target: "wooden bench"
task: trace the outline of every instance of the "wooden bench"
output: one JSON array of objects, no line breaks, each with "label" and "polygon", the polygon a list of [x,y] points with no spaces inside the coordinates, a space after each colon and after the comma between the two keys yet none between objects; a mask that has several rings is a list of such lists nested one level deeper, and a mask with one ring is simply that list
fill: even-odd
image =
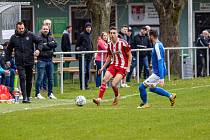
[{"label": "wooden bench", "polygon": [[[75,73],[79,73],[79,67],[64,67],[63,70],[63,72],[71,73],[72,75],[72,81],[74,84],[74,75]],[[96,69],[90,69],[90,79],[91,81],[95,81]],[[60,69],[59,68],[58,70],[59,76],[61,73]]]}]

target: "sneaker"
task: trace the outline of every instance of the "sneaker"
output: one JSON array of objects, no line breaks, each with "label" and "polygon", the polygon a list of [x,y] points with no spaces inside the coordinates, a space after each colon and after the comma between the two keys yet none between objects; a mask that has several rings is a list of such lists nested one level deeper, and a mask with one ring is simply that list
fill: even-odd
[{"label": "sneaker", "polygon": [[125,86],[126,87],[131,87],[126,84],[125,85]]},{"label": "sneaker", "polygon": [[172,93],[172,95],[169,99],[172,107],[173,106],[174,106],[176,98],[176,94],[174,93]]},{"label": "sneaker", "polygon": [[48,97],[50,99],[57,99],[53,94],[52,92]]},{"label": "sneaker", "polygon": [[95,99],[94,97],[93,102],[94,103],[98,106],[100,105],[100,103],[101,99],[99,98]]},{"label": "sneaker", "polygon": [[141,103],[137,108],[137,109],[141,109],[150,108],[151,106],[147,103],[145,104]]},{"label": "sneaker", "polygon": [[36,95],[38,96],[34,97],[37,99],[45,99],[45,97],[43,97],[40,93]]},{"label": "sneaker", "polygon": [[115,97],[113,102],[112,105],[114,106],[118,104],[118,97]]}]

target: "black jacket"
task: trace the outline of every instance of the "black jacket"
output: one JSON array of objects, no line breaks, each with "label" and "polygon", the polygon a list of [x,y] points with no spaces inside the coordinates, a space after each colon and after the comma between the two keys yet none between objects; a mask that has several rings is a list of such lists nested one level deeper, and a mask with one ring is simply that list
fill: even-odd
[{"label": "black jacket", "polygon": [[17,66],[30,66],[34,65],[34,43],[37,44],[36,50],[37,49],[41,51],[42,49],[42,44],[41,46],[42,41],[41,38],[33,34],[32,32],[26,31],[22,34],[17,33],[17,30],[14,35],[11,36],[8,47],[7,46],[6,52],[5,61],[9,61],[11,59],[11,55],[14,48],[15,54],[15,62]]},{"label": "black jacket", "polygon": [[[209,43],[208,45],[208,39],[205,39],[203,35],[201,35],[197,38],[196,43],[196,47],[208,47]],[[201,54],[206,55],[206,51],[208,50],[205,49],[197,49],[197,53]]]},{"label": "black jacket", "polygon": [[[143,36],[139,34],[138,33],[135,37],[134,35],[133,48],[134,49],[142,49],[151,48],[150,45],[151,45],[149,40],[148,36]],[[145,57],[147,53],[145,52],[147,51],[142,51],[144,52],[140,52],[140,57]],[[143,47],[144,46],[146,47]]]},{"label": "black jacket", "polygon": [[64,52],[70,52],[71,50],[71,45],[69,37],[69,34],[67,33],[63,33],[62,39],[61,42],[61,50]]},{"label": "black jacket", "polygon": [[[87,32],[82,32],[80,35],[76,45],[76,51],[93,51],[93,49],[92,36],[93,35]],[[91,59],[93,55],[94,54],[85,54],[85,58],[87,59]],[[82,55],[78,55],[79,59],[81,56]]]},{"label": "black jacket", "polygon": [[53,56],[53,52],[54,50],[57,46],[57,44],[54,38],[49,35],[47,35],[47,36],[41,33],[40,35],[39,35],[42,40],[42,51],[41,51],[39,56],[36,58],[39,60],[45,61],[49,61],[49,60],[51,61]]}]

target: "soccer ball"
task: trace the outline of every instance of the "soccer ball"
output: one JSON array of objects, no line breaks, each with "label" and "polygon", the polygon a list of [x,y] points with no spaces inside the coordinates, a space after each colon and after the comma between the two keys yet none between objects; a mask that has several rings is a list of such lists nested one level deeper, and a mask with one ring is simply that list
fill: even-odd
[{"label": "soccer ball", "polygon": [[86,104],[86,98],[84,96],[80,95],[81,96],[77,96],[75,100],[76,105],[81,106],[82,106]]}]

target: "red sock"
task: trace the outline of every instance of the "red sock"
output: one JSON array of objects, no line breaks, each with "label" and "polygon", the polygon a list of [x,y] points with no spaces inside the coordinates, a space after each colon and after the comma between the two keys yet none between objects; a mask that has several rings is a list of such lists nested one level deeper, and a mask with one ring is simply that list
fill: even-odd
[{"label": "red sock", "polygon": [[118,97],[119,94],[118,89],[117,87],[112,87],[113,91],[114,91],[115,97]]},{"label": "red sock", "polygon": [[102,84],[99,91],[98,98],[101,98],[102,99],[106,90],[106,84]]}]

